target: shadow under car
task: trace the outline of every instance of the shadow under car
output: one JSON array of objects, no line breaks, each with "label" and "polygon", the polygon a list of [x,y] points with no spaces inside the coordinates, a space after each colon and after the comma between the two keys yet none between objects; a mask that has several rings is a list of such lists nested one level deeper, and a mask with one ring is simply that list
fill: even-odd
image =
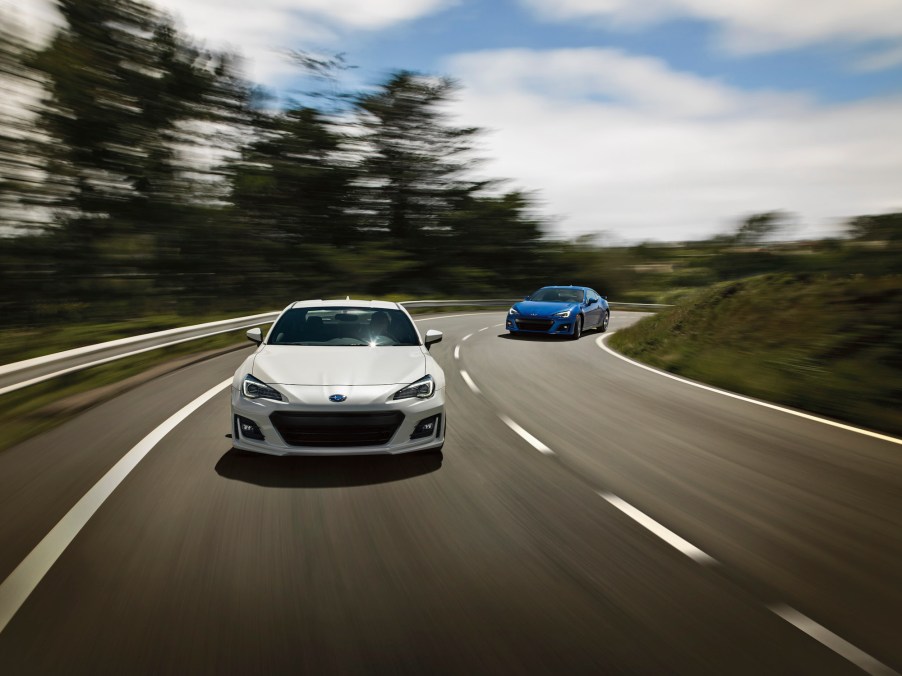
[{"label": "shadow under car", "polygon": [[225,452],[214,468],[221,477],[267,487],[292,488],[322,488],[359,486],[392,482],[407,479],[437,471],[442,466],[443,456],[441,452],[434,451],[399,454],[322,456],[276,456],[240,451],[234,448]]}]

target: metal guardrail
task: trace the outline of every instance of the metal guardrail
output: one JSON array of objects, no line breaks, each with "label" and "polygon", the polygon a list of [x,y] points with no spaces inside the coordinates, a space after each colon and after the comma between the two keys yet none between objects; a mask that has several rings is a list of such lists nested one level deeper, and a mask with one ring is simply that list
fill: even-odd
[{"label": "metal guardrail", "polygon": [[623,302],[609,301],[609,307],[612,309],[634,309],[655,310],[673,307],[673,305],[663,304],[635,303]]},{"label": "metal guardrail", "polygon": [[[145,352],[258,325],[272,321],[279,315],[280,311],[264,313],[185,327],[180,327],[81,347],[0,366],[0,396],[56,377]],[[400,303],[409,309],[426,308],[467,307],[508,307],[522,298],[509,299],[449,300],[428,300],[406,301]],[[652,304],[624,303],[608,302],[612,309],[631,307],[645,309],[658,309],[671,306]]]}]

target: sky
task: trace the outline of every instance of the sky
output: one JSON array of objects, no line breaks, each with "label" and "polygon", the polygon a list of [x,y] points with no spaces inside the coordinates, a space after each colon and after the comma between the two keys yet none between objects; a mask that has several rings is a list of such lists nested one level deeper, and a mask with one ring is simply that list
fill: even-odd
[{"label": "sky", "polygon": [[484,176],[509,179],[506,187],[532,193],[553,234],[564,237],[592,234],[612,243],[697,239],[731,231],[749,214],[780,209],[792,213],[793,237],[816,237],[837,234],[845,220],[856,215],[902,211],[902,0],[447,0],[155,0],[154,4],[174,14],[186,32],[216,48],[228,47],[244,55],[249,78],[286,97],[302,87],[297,70],[283,55],[290,48],[325,54],[345,53],[355,87],[373,86],[398,68],[456,78],[462,87],[448,109],[456,125],[484,128],[479,148]]}]

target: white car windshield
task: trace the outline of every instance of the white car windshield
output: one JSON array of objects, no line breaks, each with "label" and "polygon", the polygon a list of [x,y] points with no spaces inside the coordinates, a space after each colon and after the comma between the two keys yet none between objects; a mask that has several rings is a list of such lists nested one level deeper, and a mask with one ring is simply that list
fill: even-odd
[{"label": "white car windshield", "polygon": [[297,308],[289,310],[283,314],[271,331],[268,343],[272,345],[362,346],[411,346],[419,344],[418,334],[407,315],[401,310],[350,307],[330,307],[326,308]]}]

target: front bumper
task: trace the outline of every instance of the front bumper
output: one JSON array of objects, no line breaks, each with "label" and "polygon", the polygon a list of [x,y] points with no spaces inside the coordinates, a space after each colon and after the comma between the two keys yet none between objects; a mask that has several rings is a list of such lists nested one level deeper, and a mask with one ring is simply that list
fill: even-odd
[{"label": "front bumper", "polygon": [[514,333],[557,335],[572,335],[575,329],[576,314],[566,318],[544,317],[525,317],[521,315],[512,315],[508,314],[505,325],[507,331]]},{"label": "front bumper", "polygon": [[[337,388],[288,386],[280,386],[280,391],[289,395],[289,402],[280,402],[264,399],[248,399],[236,388],[231,388],[231,426],[233,446],[237,449],[275,455],[301,455],[396,454],[440,448],[443,443],[445,430],[444,389],[439,389],[428,399],[413,398],[395,401],[384,401],[399,387],[344,387],[348,399],[341,403],[328,402],[328,397]],[[430,419],[435,419],[429,435],[411,439],[422,422],[425,426]]]}]

